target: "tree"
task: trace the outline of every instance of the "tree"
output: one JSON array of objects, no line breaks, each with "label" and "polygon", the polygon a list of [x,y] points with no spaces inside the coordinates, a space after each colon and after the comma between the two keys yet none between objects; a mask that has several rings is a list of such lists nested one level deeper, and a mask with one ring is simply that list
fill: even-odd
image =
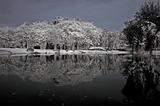
[{"label": "tree", "polygon": [[123,33],[122,32],[118,32],[114,31],[116,32],[108,31],[105,29],[104,29],[101,36],[100,35],[100,39],[99,43],[100,41],[100,46],[101,46],[109,50],[121,49],[125,49],[125,43],[126,45],[125,41],[125,37]]},{"label": "tree", "polygon": [[0,38],[1,42],[0,40],[1,44],[2,42],[1,46],[4,47],[8,47],[6,48],[13,46],[14,44],[14,39],[15,29],[11,27],[3,27],[1,28],[0,29]]},{"label": "tree", "polygon": [[145,21],[151,22],[155,24],[156,26],[157,32],[160,31],[160,4],[156,2],[155,3],[153,2],[145,2],[144,5],[142,5],[140,10],[136,13],[135,18],[140,20],[144,22]]},{"label": "tree", "polygon": [[158,35],[157,35],[160,30],[160,7],[159,3],[149,2],[145,2],[144,5],[141,6],[141,8],[136,14],[133,20],[127,22],[126,27],[123,31],[126,36],[128,42],[132,48],[132,51],[135,47],[137,51],[140,46],[141,48],[141,44],[144,45],[144,49],[147,51],[151,51],[150,52],[151,55],[153,50],[158,44],[159,46],[158,39]]},{"label": "tree", "polygon": [[160,7],[159,3],[149,2],[145,2],[144,5],[142,5],[140,10],[137,12],[135,16],[136,20],[140,20],[138,21],[142,24],[144,31],[144,33],[146,37],[145,44],[145,49],[146,51],[150,51],[150,55],[151,54],[153,49],[155,48],[157,44],[155,44],[159,42],[155,40],[158,40],[158,38],[157,34],[160,30]]},{"label": "tree", "polygon": [[29,39],[29,35],[28,31],[29,33],[28,29],[29,31],[28,27],[30,27],[25,23],[21,25],[16,28],[16,30],[15,34],[16,38],[15,41],[20,44],[20,47],[25,48],[27,48],[29,44],[28,43]]},{"label": "tree", "polygon": [[139,22],[135,21],[136,20],[132,20],[126,23],[126,29],[125,27],[123,31],[126,36],[126,38],[129,44],[132,49],[132,53],[135,49],[137,53],[138,51],[138,50],[143,44],[144,39],[143,30],[142,30],[140,25]]}]

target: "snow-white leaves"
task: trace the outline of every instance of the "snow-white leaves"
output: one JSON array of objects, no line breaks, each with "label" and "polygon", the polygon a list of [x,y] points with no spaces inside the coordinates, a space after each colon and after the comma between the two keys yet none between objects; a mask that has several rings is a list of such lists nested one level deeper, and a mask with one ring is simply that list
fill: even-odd
[{"label": "snow-white leaves", "polygon": [[78,42],[79,44],[86,43],[90,45],[99,44],[99,40],[97,40],[101,37],[99,35],[103,34],[102,33],[102,29],[99,28],[93,25],[92,23],[88,22],[80,21],[74,18],[61,18],[56,21],[57,22],[59,22],[54,26],[58,29],[59,29],[63,30],[64,34],[62,37],[64,37],[64,39],[68,39],[67,42],[67,43],[71,43]]},{"label": "snow-white leaves", "polygon": [[145,35],[149,30],[151,34],[155,34],[157,29],[155,28],[157,28],[155,23],[154,25],[154,23],[149,21],[145,21],[143,27],[142,25],[142,29]]},{"label": "snow-white leaves", "polygon": [[[25,23],[13,29],[13,28],[6,27],[8,28],[1,28],[0,31],[0,39],[4,37],[4,38],[8,36],[11,38],[12,38],[14,34],[14,38],[11,40],[13,41],[21,47],[27,47],[39,45],[45,44],[48,42],[55,44],[67,44],[68,46],[77,45],[80,47],[88,48],[90,46],[100,46],[104,45],[113,49],[119,47],[114,45],[118,45],[119,41],[119,38],[120,34],[115,32],[116,33],[112,32],[104,31],[104,30],[100,28],[95,26],[93,23],[89,22],[82,21],[81,19],[74,18],[70,18],[58,17],[51,21],[48,21],[34,22],[30,24],[27,24]],[[10,30],[9,32],[10,28],[12,30],[13,34],[9,34]],[[105,34],[103,33],[106,32]],[[105,43],[108,42],[110,43]]]}]

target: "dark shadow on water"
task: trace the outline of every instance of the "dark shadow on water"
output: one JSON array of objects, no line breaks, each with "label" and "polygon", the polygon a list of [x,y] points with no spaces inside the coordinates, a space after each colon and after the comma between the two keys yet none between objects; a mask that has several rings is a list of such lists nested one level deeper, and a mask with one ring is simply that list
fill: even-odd
[{"label": "dark shadow on water", "polygon": [[126,99],[124,99],[124,103],[132,105],[142,105],[146,104],[152,105],[156,104],[156,105],[160,104],[160,88],[157,87],[160,87],[159,83],[160,79],[160,73],[159,68],[156,68],[155,63],[156,60],[157,62],[157,59],[153,59],[153,57],[134,56],[133,56],[131,60],[132,61],[127,61],[125,65],[124,64],[125,69],[123,72],[123,74],[126,78],[126,83],[123,89],[122,88],[122,92],[126,97]]}]

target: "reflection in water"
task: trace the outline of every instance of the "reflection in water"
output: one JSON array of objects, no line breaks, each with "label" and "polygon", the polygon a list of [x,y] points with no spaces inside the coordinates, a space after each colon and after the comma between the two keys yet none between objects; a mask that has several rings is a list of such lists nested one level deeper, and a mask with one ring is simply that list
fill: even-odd
[{"label": "reflection in water", "polygon": [[50,56],[30,56],[10,57],[0,57],[0,75],[8,75],[13,74],[17,75],[21,78],[24,79],[28,78],[27,79],[38,82],[52,82],[57,85],[73,85],[77,84],[81,82],[91,81],[98,76],[110,74],[108,73],[118,71],[120,70],[121,62],[123,56],[109,55],[99,55],[95,56],[81,55],[52,55]]},{"label": "reflection in water", "polygon": [[122,91],[122,93],[128,98],[124,101],[127,103],[156,103],[160,101],[160,87],[159,83],[160,79],[160,75],[159,68],[156,66],[160,66],[160,65],[157,60],[160,58],[154,58],[154,59],[150,57],[145,57],[133,56],[132,59],[132,61],[127,61],[127,63],[125,65],[125,69],[123,73],[123,74],[127,79],[126,85],[124,87]]},{"label": "reflection in water", "polygon": [[[156,103],[160,101],[160,83],[159,85],[160,77],[160,56],[146,57],[123,55],[97,55],[93,56],[89,55],[58,55],[44,56],[23,56],[11,57],[13,56],[0,57],[0,87],[0,93],[6,92],[1,97],[7,97],[9,90],[5,89],[10,89],[12,90],[17,89],[17,92],[22,92],[22,96],[20,94],[19,98],[24,96],[26,97],[24,101],[28,98],[33,97],[34,93],[44,92],[42,85],[44,84],[45,86],[44,88],[48,87],[47,94],[43,93],[39,93],[48,99],[56,100],[62,102],[68,102],[69,99],[72,103],[76,98],[76,102],[80,102],[85,103],[87,99],[89,104],[94,102],[102,104],[115,103],[125,104],[150,103]],[[15,79],[14,75],[23,80]],[[24,89],[18,89],[21,86]],[[3,80],[3,76],[7,76]],[[36,95],[36,99],[40,99]],[[18,82],[18,87],[17,87],[16,83]],[[82,83],[86,81],[88,83]],[[16,94],[14,91],[12,94]],[[14,86],[16,87],[12,86],[12,82]],[[33,90],[28,90],[31,88]],[[31,94],[28,96],[26,95]],[[54,95],[54,97],[51,96]]]}]

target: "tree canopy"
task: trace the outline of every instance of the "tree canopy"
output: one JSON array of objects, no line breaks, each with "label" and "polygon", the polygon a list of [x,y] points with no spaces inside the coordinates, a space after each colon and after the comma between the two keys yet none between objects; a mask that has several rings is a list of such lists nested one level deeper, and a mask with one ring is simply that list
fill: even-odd
[{"label": "tree canopy", "polygon": [[92,23],[90,22],[82,21],[81,19],[64,17],[58,17],[53,20],[49,21],[45,21],[33,22],[29,24],[25,23],[16,27],[12,28],[13,27],[4,27],[0,28],[0,39],[1,43],[0,47],[11,47],[11,43],[12,43],[14,47],[28,48],[40,45],[45,49],[47,45],[47,43],[60,44],[64,44],[68,46],[77,45],[82,48],[87,49],[89,45],[90,46],[102,46],[107,48],[108,49],[116,49],[121,48],[124,44],[123,39],[122,41],[121,37],[124,36],[121,32],[113,32],[105,30],[96,26]]},{"label": "tree canopy", "polygon": [[135,18],[131,20],[126,23],[126,26],[123,31],[126,36],[128,42],[132,48],[133,51],[135,49],[136,51],[142,47],[147,51],[151,51],[149,52],[152,53],[153,49],[157,48],[159,45],[159,39],[160,23],[160,7],[159,3],[149,2],[145,2],[141,7],[139,11],[137,11],[134,17]]}]

